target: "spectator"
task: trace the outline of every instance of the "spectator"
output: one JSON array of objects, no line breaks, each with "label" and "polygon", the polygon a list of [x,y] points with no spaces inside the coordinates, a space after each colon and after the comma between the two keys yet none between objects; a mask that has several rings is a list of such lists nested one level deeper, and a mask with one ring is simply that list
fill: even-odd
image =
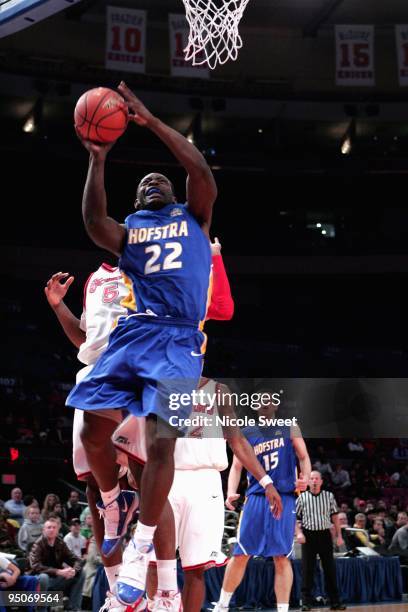
[{"label": "spectator", "polygon": [[73,518],[70,523],[70,532],[64,537],[64,541],[68,547],[77,557],[82,558],[86,550],[87,542],[86,538],[80,533],[81,525],[79,518]]},{"label": "spectator", "polygon": [[408,448],[403,440],[399,440],[398,446],[394,448],[392,455],[395,460],[407,460],[408,458]]},{"label": "spectator", "polygon": [[[40,509],[38,500],[31,494],[28,494],[23,497],[23,502],[24,504],[27,508],[28,509],[29,507],[34,505]],[[24,517],[25,519],[27,515],[27,510]]]},{"label": "spectator", "polygon": [[93,534],[93,522],[92,515],[90,514],[86,514],[84,523],[81,527],[81,535],[86,538],[87,541],[89,541]]},{"label": "spectator", "polygon": [[69,594],[69,609],[73,611],[81,611],[82,592],[84,580],[84,575],[81,565],[81,560],[72,553],[62,539],[58,537],[58,521],[52,517],[45,522],[43,529],[43,535],[36,540],[30,552],[29,559],[32,573],[40,577],[41,590],[45,592],[62,590],[64,593]]},{"label": "spectator", "polygon": [[50,514],[54,512],[54,508],[57,503],[61,503],[59,497],[55,494],[51,493],[46,496],[44,501],[43,506],[41,513],[42,519],[44,522],[48,519]]},{"label": "spectator", "polygon": [[356,453],[364,452],[364,448],[361,442],[359,442],[357,438],[354,438],[348,443],[347,447],[349,452],[353,454]]},{"label": "spectator", "polygon": [[372,548],[374,548],[374,544],[370,542],[370,538],[368,533],[366,529],[366,524],[367,520],[365,515],[362,513],[357,513],[355,517],[355,521],[353,527],[362,531],[360,531],[353,534],[355,539],[354,546],[362,546]]},{"label": "spectator", "polygon": [[63,508],[63,517],[65,522],[69,525],[73,518],[80,518],[82,510],[81,506],[79,503],[79,493],[73,489],[70,493],[69,499]]},{"label": "spectator", "polygon": [[22,500],[22,490],[19,488],[14,488],[11,492],[11,499],[5,502],[4,507],[8,510],[10,514],[10,518],[15,519],[20,526],[24,519],[24,514],[26,507]]},{"label": "spectator", "polygon": [[[63,522],[60,515],[55,513],[51,513],[48,518],[52,518],[56,520],[58,524],[59,536],[60,537],[65,537],[69,532],[69,527],[64,523]],[[58,507],[58,504],[56,504],[56,507]]]},{"label": "spectator", "polygon": [[400,477],[398,482],[398,486],[402,488],[407,489],[408,487],[408,462],[400,474]]},{"label": "spectator", "polygon": [[90,540],[88,550],[86,562],[84,568],[85,577],[85,581],[83,591],[83,596],[87,598],[91,599],[93,586],[94,581],[97,570],[102,561],[100,554],[96,545],[95,538],[92,536]]},{"label": "spectator", "polygon": [[328,460],[325,455],[322,454],[313,464],[313,468],[320,472],[323,478],[327,478],[331,475],[333,471],[331,466]]},{"label": "spectator", "polygon": [[41,519],[40,511],[37,506],[34,505],[27,508],[26,517],[18,533],[18,544],[21,549],[27,553],[29,552],[34,542],[42,535],[43,523]]},{"label": "spectator", "polygon": [[396,551],[400,550],[405,551],[408,549],[408,524],[405,524],[396,531],[393,537],[389,548]]},{"label": "spectator", "polygon": [[383,520],[380,518],[375,518],[373,522],[373,526],[369,531],[370,541],[377,546],[387,545],[386,538],[386,533]]},{"label": "spectator", "polygon": [[15,554],[17,546],[16,545],[16,537],[17,529],[7,520],[8,512],[5,510],[0,510],[0,552],[7,553]]},{"label": "spectator", "polygon": [[331,476],[333,485],[337,489],[344,489],[348,488],[351,484],[349,474],[347,470],[343,469],[342,464],[337,464],[334,471]]}]

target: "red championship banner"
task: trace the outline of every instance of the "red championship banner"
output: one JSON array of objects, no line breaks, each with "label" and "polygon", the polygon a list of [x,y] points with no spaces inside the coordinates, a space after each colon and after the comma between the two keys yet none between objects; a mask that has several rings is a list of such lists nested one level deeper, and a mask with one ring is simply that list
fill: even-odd
[{"label": "red championship banner", "polygon": [[344,86],[373,86],[375,83],[374,70],[374,27],[371,25],[335,25],[336,51],[336,84]]},{"label": "red championship banner", "polygon": [[408,25],[395,25],[396,37],[396,41],[398,61],[398,66],[399,82],[400,86],[408,86]]},{"label": "red championship banner", "polygon": [[117,7],[107,6],[106,22],[107,26],[106,43],[106,53],[105,64],[106,68],[114,70],[132,72],[145,73],[145,67],[146,16],[146,11]]},{"label": "red championship banner", "polygon": [[184,49],[187,45],[189,30],[189,26],[184,14],[169,14],[170,57],[171,74],[174,76],[183,76],[201,78],[209,78],[209,69],[206,64],[195,66],[192,65],[191,61],[186,62],[184,58]]}]

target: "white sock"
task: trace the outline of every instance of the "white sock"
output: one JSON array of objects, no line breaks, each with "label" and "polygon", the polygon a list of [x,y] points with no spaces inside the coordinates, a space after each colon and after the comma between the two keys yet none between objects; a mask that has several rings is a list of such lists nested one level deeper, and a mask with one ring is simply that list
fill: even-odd
[{"label": "white sock", "polygon": [[117,483],[115,487],[112,490],[104,492],[105,491],[100,491],[103,503],[105,507],[114,501],[119,495],[121,491],[120,488],[119,484]]},{"label": "white sock", "polygon": [[287,603],[280,603],[282,604],[277,603],[277,612],[288,612],[289,608],[289,604]]},{"label": "white sock", "polygon": [[140,519],[137,524],[136,530],[133,538],[136,545],[140,540],[144,542],[152,542],[155,531],[157,526],[147,526],[141,523]]},{"label": "white sock", "polygon": [[157,560],[158,589],[164,591],[178,591],[176,559],[170,560]]},{"label": "white sock", "polygon": [[114,593],[114,588],[115,588],[119,572],[121,566],[122,565],[118,564],[116,565],[104,568],[108,580],[110,592]]},{"label": "white sock", "polygon": [[225,589],[221,589],[220,597],[219,602],[222,605],[226,607],[228,607],[233,594],[233,592],[227,592],[223,590]]}]

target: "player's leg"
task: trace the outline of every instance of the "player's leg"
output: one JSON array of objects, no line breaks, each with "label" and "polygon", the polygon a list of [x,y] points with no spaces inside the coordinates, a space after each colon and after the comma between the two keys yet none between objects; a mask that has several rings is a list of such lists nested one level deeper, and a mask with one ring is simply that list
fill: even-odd
[{"label": "player's leg", "polygon": [[275,578],[274,585],[278,612],[287,612],[289,608],[289,602],[293,581],[293,572],[291,563],[288,557],[284,555],[280,556],[274,556]]},{"label": "player's leg", "polygon": [[196,470],[176,470],[174,482],[169,497],[175,516],[177,540],[181,562],[184,572],[184,585],[182,595],[184,609],[193,612],[200,612],[205,598],[205,579],[204,572],[206,568],[218,563],[222,566],[226,558],[221,552],[222,539],[224,528],[224,510],[222,484],[220,473],[215,469],[198,469]]},{"label": "player's leg", "polygon": [[277,603],[278,612],[287,612],[289,608],[289,602],[293,581],[293,575],[292,566],[289,557],[293,548],[293,544],[295,532],[296,521],[295,498],[293,494],[281,494],[283,508],[282,517],[277,521],[271,514],[267,506],[265,510],[265,531],[268,536],[268,540],[267,547],[264,551],[264,556],[272,556],[274,560],[275,572],[275,592]]},{"label": "player's leg", "polygon": [[200,612],[205,598],[205,567],[193,569],[184,572],[184,583],[182,595],[184,609],[193,612]]},{"label": "player's leg", "polygon": [[234,555],[229,561],[227,565],[224,577],[219,600],[214,609],[214,612],[223,612],[229,610],[229,604],[233,594],[240,584],[244,576],[248,562],[252,556],[241,554],[236,556]]},{"label": "player's leg", "polygon": [[[110,418],[106,418],[98,412],[85,411],[81,433],[81,440],[84,447],[89,465],[100,490],[105,492],[114,489],[118,484],[118,466],[116,462],[116,451],[112,439],[112,435],[116,429],[119,421]],[[121,418],[119,412],[117,417]]]},{"label": "player's leg", "polygon": [[[131,605],[140,601],[145,591],[146,578],[149,555],[153,549],[153,539],[164,509],[174,476],[174,453],[175,443],[174,432],[170,432],[171,437],[161,437],[158,432],[157,420],[156,416],[148,416],[146,423],[147,460],[143,470],[141,482],[141,503],[138,523],[135,534],[125,552],[123,558],[123,564],[120,573],[117,588],[118,598],[122,603]],[[166,572],[175,574],[175,569],[171,570],[166,567]],[[175,548],[172,553],[172,557],[175,558]]]},{"label": "player's leg", "polygon": [[102,500],[101,508],[104,518],[104,536],[101,548],[101,553],[108,557],[113,554],[118,547],[122,538],[133,515],[138,506],[138,497],[135,492],[127,491],[122,492],[119,485],[118,478],[119,467],[116,461],[116,451],[111,438],[122,418],[121,412],[114,410],[93,411],[85,411],[81,433],[81,440],[85,450],[88,463],[99,489]]}]

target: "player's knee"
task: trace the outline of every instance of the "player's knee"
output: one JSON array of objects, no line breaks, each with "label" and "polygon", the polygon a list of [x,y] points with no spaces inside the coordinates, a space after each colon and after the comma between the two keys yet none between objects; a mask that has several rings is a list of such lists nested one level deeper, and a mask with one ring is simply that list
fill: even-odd
[{"label": "player's knee", "polygon": [[188,570],[184,572],[184,578],[186,583],[188,583],[199,580],[204,580],[204,576],[205,568],[197,568],[189,570]]},{"label": "player's knee", "polygon": [[175,439],[163,438],[154,438],[150,443],[147,449],[147,453],[149,461],[157,461],[164,464],[173,463],[174,457]]},{"label": "player's knee", "polygon": [[281,568],[285,567],[286,565],[290,564],[290,562],[287,556],[283,555],[281,556],[277,556],[273,557],[275,567],[278,571]]},{"label": "player's knee", "polygon": [[246,565],[251,557],[247,555],[236,555],[238,556],[234,556],[233,559],[234,564],[242,566],[246,566]]}]

